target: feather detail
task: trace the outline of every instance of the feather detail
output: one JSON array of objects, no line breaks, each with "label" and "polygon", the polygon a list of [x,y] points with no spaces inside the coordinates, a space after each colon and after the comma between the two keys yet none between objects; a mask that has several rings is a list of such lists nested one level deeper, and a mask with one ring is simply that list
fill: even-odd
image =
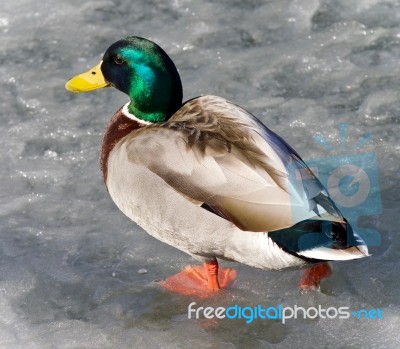
[{"label": "feather detail", "polygon": [[[310,170],[307,176],[307,181],[295,180],[294,168],[308,169],[297,153],[280,138],[268,129],[253,116],[241,108],[219,97],[205,96],[190,100],[166,122],[147,126],[131,135],[126,140],[129,160],[138,165],[144,166],[159,176],[178,192],[197,201],[203,202],[243,230],[264,232],[287,228],[301,221],[329,212],[341,218],[332,201],[326,196],[325,201],[317,199],[324,194],[324,189]],[[318,204],[320,209],[315,212]]]}]

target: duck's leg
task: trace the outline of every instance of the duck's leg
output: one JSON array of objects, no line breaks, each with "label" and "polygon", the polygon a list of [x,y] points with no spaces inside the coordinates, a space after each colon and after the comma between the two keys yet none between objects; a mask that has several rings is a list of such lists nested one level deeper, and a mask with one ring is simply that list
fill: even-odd
[{"label": "duck's leg", "polygon": [[319,290],[321,280],[328,277],[332,274],[332,270],[329,264],[326,262],[311,267],[305,270],[302,275],[299,282],[299,289],[303,291],[312,290]]},{"label": "duck's leg", "polygon": [[216,291],[220,289],[220,285],[218,279],[218,273],[219,267],[218,262],[215,258],[214,260],[210,262],[206,262],[203,264],[206,272],[207,278],[207,288],[211,290]]},{"label": "duck's leg", "polygon": [[229,268],[219,268],[218,261],[215,259],[205,261],[203,266],[189,266],[187,267],[179,273],[169,277],[160,283],[164,288],[172,292],[204,298],[209,297],[216,293],[219,289],[228,287],[236,278],[236,271]]}]

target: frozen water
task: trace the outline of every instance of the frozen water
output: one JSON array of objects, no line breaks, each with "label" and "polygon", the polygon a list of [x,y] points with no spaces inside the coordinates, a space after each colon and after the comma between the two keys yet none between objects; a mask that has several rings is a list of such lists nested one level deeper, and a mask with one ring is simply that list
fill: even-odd
[{"label": "frozen water", "polygon": [[[343,0],[220,1],[180,0],[29,1],[13,0],[2,6],[0,17],[1,150],[0,225],[0,348],[271,348],[399,348],[400,304],[399,300],[400,256],[399,230],[400,114],[400,2],[376,0],[347,1]],[[104,127],[109,118],[126,100],[126,96],[112,89],[74,96],[64,90],[64,83],[71,76],[96,64],[104,51],[111,43],[128,35],[136,35],[153,39],[171,55],[181,73],[185,99],[202,94],[216,94],[236,102],[259,117],[294,146],[306,160],[332,155],[313,140],[317,134],[336,146],[340,143],[339,123],[348,122],[348,141],[354,143],[365,134],[372,133],[374,138],[364,148],[376,154],[383,210],[380,215],[362,217],[359,224],[380,231],[381,245],[371,248],[372,258],[334,264],[335,274],[323,283],[320,293],[300,295],[296,288],[299,271],[269,272],[238,265],[239,277],[232,289],[213,300],[198,302],[198,306],[258,305],[348,306],[354,309],[379,307],[384,313],[384,319],[339,319],[291,320],[285,325],[273,320],[257,320],[246,326],[242,320],[187,320],[187,306],[193,300],[163,292],[153,282],[177,271],[192,261],[188,256],[151,238],[117,210],[105,190],[99,169],[99,145]]]}]

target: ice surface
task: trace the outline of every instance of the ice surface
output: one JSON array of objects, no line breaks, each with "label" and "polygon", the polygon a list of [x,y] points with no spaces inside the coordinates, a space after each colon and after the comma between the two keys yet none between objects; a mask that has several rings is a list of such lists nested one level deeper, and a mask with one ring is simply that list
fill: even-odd
[{"label": "ice surface", "polygon": [[[375,0],[346,1],[342,0],[223,1],[177,0],[34,1],[14,0],[4,5],[0,13],[0,101],[1,124],[0,152],[2,185],[0,191],[0,348],[290,348],[399,348],[400,303],[399,298],[400,258],[399,227],[400,115],[400,2]],[[112,89],[81,95],[72,95],[64,90],[64,83],[71,76],[96,64],[104,51],[111,43],[128,35],[136,35],[154,39],[171,55],[181,73],[185,99],[202,94],[216,94],[234,101],[261,118],[267,125],[288,140],[306,160],[333,155],[313,140],[317,134],[336,146],[340,143],[339,123],[348,122],[348,141],[354,143],[366,133],[373,133],[373,140],[364,147],[377,156],[383,213],[362,218],[359,224],[380,231],[382,244],[371,249],[373,256],[367,259],[334,264],[334,275],[323,283],[321,292],[302,295],[295,289],[299,271],[269,272],[236,265],[240,275],[233,288],[216,299],[198,302],[198,306],[258,305],[348,306],[354,308],[382,308],[385,319],[341,319],[293,320],[284,325],[277,321],[254,321],[250,326],[239,320],[187,320],[187,306],[192,300],[163,292],[153,282],[177,271],[192,261],[188,256],[151,238],[117,210],[105,190],[99,169],[99,144],[106,121],[126,100],[125,96]]]}]

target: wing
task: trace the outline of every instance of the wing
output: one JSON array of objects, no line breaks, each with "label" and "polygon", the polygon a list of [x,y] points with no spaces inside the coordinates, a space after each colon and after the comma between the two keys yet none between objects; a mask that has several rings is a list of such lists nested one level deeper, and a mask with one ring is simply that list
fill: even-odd
[{"label": "wing", "polygon": [[244,231],[272,231],[289,227],[306,219],[324,216],[324,219],[341,220],[341,216],[323,187],[294,150],[290,146],[253,116],[241,108],[221,98],[212,96],[205,96],[188,101],[168,122],[153,125],[140,129],[126,140],[129,160],[134,163],[146,167],[159,176],[178,192],[185,196],[193,203],[200,205],[232,222]]}]

